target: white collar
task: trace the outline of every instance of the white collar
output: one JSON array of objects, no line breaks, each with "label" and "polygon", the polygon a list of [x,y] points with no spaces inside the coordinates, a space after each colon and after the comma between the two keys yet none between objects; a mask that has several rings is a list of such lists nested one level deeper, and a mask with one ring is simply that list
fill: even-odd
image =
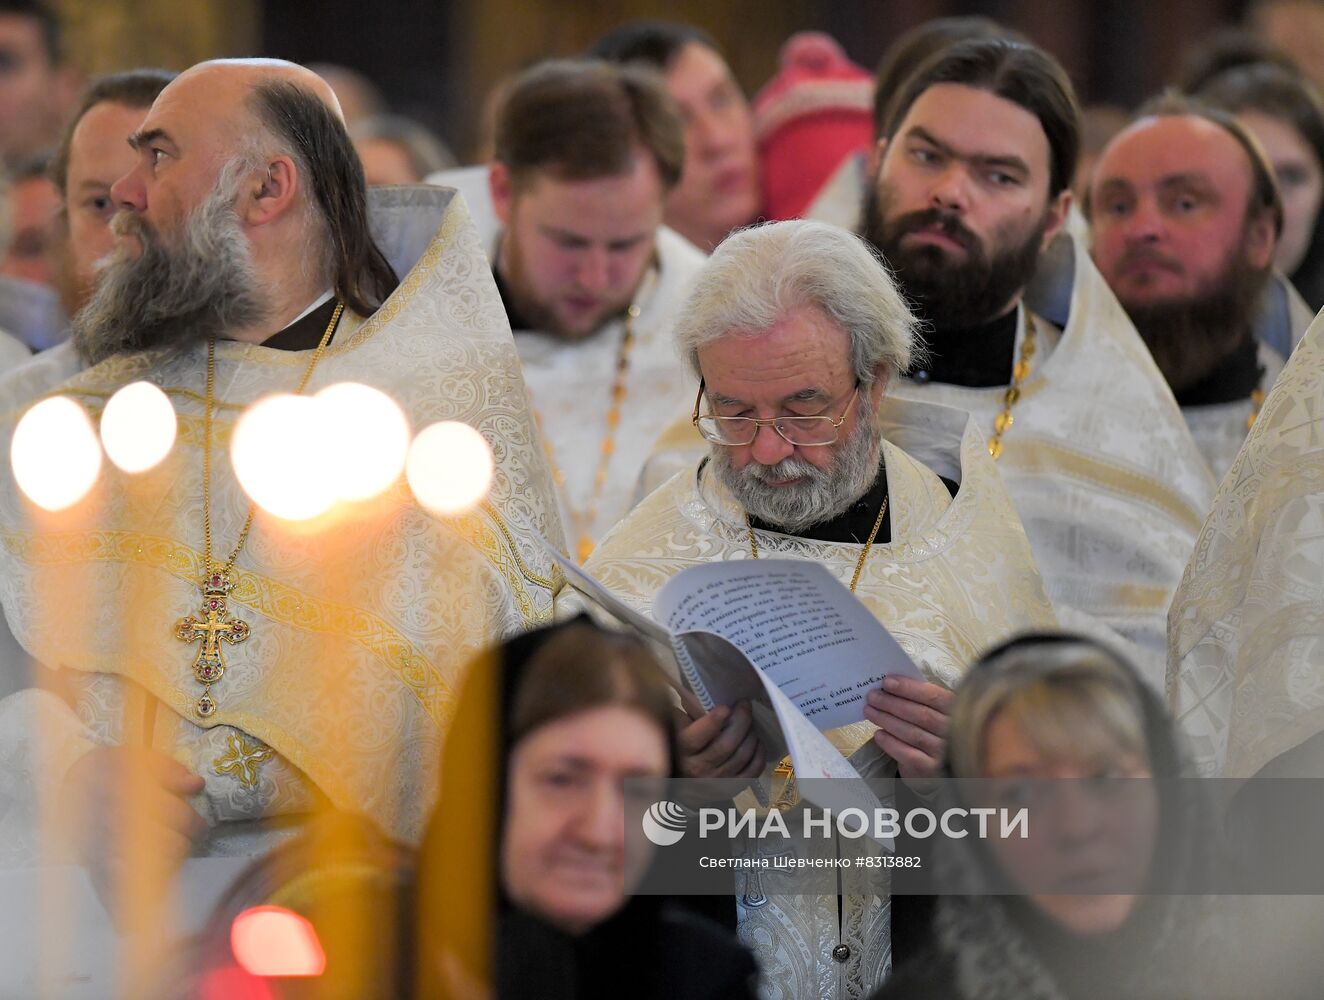
[{"label": "white collar", "polygon": [[335,291],[329,287],[286,326],[291,326],[311,313],[321,306],[333,297]]}]

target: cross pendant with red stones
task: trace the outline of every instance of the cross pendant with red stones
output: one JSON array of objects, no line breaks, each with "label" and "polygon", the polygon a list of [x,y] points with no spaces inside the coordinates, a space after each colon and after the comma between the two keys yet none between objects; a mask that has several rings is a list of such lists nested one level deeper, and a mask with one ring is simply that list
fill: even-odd
[{"label": "cross pendant with red stones", "polygon": [[222,642],[239,643],[249,638],[250,630],[246,622],[229,616],[226,603],[227,598],[234,585],[225,573],[214,571],[202,580],[203,600],[200,619],[189,615],[176,624],[175,635],[181,641],[201,644],[193,665],[194,678],[205,687],[195,706],[195,714],[204,719],[216,713],[216,703],[210,692],[211,686],[223,677],[226,667],[222,653]]}]

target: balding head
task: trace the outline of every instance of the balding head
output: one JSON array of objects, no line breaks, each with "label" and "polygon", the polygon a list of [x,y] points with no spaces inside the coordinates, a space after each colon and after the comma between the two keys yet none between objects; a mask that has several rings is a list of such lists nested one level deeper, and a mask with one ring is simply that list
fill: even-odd
[{"label": "balding head", "polygon": [[1251,345],[1253,310],[1270,273],[1281,209],[1275,185],[1257,145],[1196,108],[1177,107],[1170,112],[1156,106],[1112,139],[1100,155],[1089,188],[1088,213],[1092,225],[1094,261],[1135,325],[1180,402],[1217,368]]},{"label": "balding head", "polygon": [[[318,279],[334,287],[349,309],[369,315],[394,287],[396,279],[368,233],[365,187],[361,165],[346,131],[339,103],[330,85],[313,71],[288,61],[268,59],[237,59],[207,61],[185,71],[161,94],[143,128],[147,134],[156,116],[178,120],[180,126],[198,131],[196,123],[206,123],[206,135],[199,136],[200,145],[211,144],[215,171],[241,157],[257,178],[258,196],[265,196],[276,218],[285,211],[299,224],[298,242],[278,238],[274,256],[307,260],[307,246],[319,248],[325,272]],[[290,177],[288,207],[281,204],[277,197],[287,173]],[[255,245],[266,234],[254,226]]]},{"label": "balding head", "polygon": [[[312,72],[289,63],[265,60],[206,62],[183,73],[162,92],[129,142],[138,154],[135,167],[112,186],[112,199],[120,208],[115,230],[121,235],[120,260],[106,275],[113,278],[94,302],[79,342],[87,359],[170,341],[181,327],[259,343],[288,323],[330,286],[350,311],[369,316],[395,287],[396,278],[369,232],[364,174],[330,88]],[[127,343],[121,331],[130,328],[147,332]]]},{"label": "balding head", "polygon": [[1119,132],[1101,152],[1091,182],[1086,208],[1093,230],[1095,263],[1125,306],[1201,298],[1226,285],[1227,267],[1240,254],[1247,254],[1256,272],[1268,268],[1282,221],[1281,204],[1271,171],[1257,143],[1229,116],[1215,116],[1196,106],[1157,106]]},{"label": "balding head", "polygon": [[302,88],[320,100],[343,122],[344,118],[336,93],[325,80],[313,71],[295,63],[278,59],[247,58],[243,59],[220,59],[203,62],[181,73],[162,96],[174,88],[182,87],[188,90],[195,88],[201,93],[210,94],[218,110],[236,97],[240,102],[249,96],[259,84],[271,82],[286,82]]}]

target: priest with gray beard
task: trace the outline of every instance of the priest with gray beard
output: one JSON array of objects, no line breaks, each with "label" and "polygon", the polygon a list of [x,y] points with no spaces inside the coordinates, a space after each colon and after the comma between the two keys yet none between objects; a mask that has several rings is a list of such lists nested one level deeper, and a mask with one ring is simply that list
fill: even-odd
[{"label": "priest with gray beard", "polygon": [[[68,514],[40,514],[18,488],[6,462],[0,478],[0,602],[15,637],[40,668],[38,684],[0,700],[0,864],[36,860],[85,863],[103,881],[133,860],[127,887],[168,875],[187,857],[260,854],[324,809],[353,811],[400,840],[416,839],[432,805],[444,726],[460,665],[495,638],[545,622],[552,610],[552,580],[538,538],[560,532],[549,470],[538,446],[508,324],[467,211],[450,190],[419,187],[369,193],[334,96],[318,76],[289,62],[244,60],[201,63],[164,88],[130,141],[138,162],[112,189],[118,247],[104,264],[95,295],[76,319],[73,337],[0,384],[0,443],[7,455],[17,418],[35,400],[60,395],[97,414],[119,387],[145,379],[170,397],[182,428],[173,450],[156,468],[131,477],[106,464],[92,492]],[[497,457],[493,486],[479,511],[443,525],[398,485],[374,501],[340,505],[301,531],[252,507],[227,458],[237,414],[270,393],[308,393],[347,380],[367,383],[394,398],[415,430],[441,420],[464,421],[485,436]]]},{"label": "priest with gray beard", "polygon": [[[606,536],[584,567],[637,610],[650,613],[655,594],[670,577],[692,564],[733,559],[793,558],[826,565],[888,627],[928,679],[889,678],[869,695],[860,721],[827,734],[865,777],[895,775],[918,782],[938,772],[945,747],[950,689],[981,650],[1017,631],[1049,627],[1056,622],[1023,530],[978,428],[960,411],[925,403],[894,403],[885,396],[891,380],[912,363],[916,321],[888,273],[857,236],[821,222],[788,221],[745,230],[728,237],[706,263],[677,319],[676,338],[698,384],[693,421],[709,444],[709,456],[649,496]],[[891,962],[889,880],[877,872],[842,871],[841,895],[796,895],[795,876],[760,871],[761,886],[737,883],[740,936],[760,958],[763,996],[856,996],[881,982]],[[682,770],[690,777],[753,777],[770,765],[751,725],[749,704],[721,705],[677,731]],[[558,614],[577,603],[567,589],[558,594]],[[860,662],[861,677],[874,667]]]}]

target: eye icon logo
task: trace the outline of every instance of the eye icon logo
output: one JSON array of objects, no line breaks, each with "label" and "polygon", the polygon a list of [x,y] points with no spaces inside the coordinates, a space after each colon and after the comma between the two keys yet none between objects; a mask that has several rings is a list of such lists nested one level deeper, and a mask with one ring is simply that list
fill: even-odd
[{"label": "eye icon logo", "polygon": [[685,833],[687,823],[683,807],[673,802],[665,800],[654,803],[642,816],[642,826],[644,834],[653,844],[664,847],[673,845],[681,840]]}]

